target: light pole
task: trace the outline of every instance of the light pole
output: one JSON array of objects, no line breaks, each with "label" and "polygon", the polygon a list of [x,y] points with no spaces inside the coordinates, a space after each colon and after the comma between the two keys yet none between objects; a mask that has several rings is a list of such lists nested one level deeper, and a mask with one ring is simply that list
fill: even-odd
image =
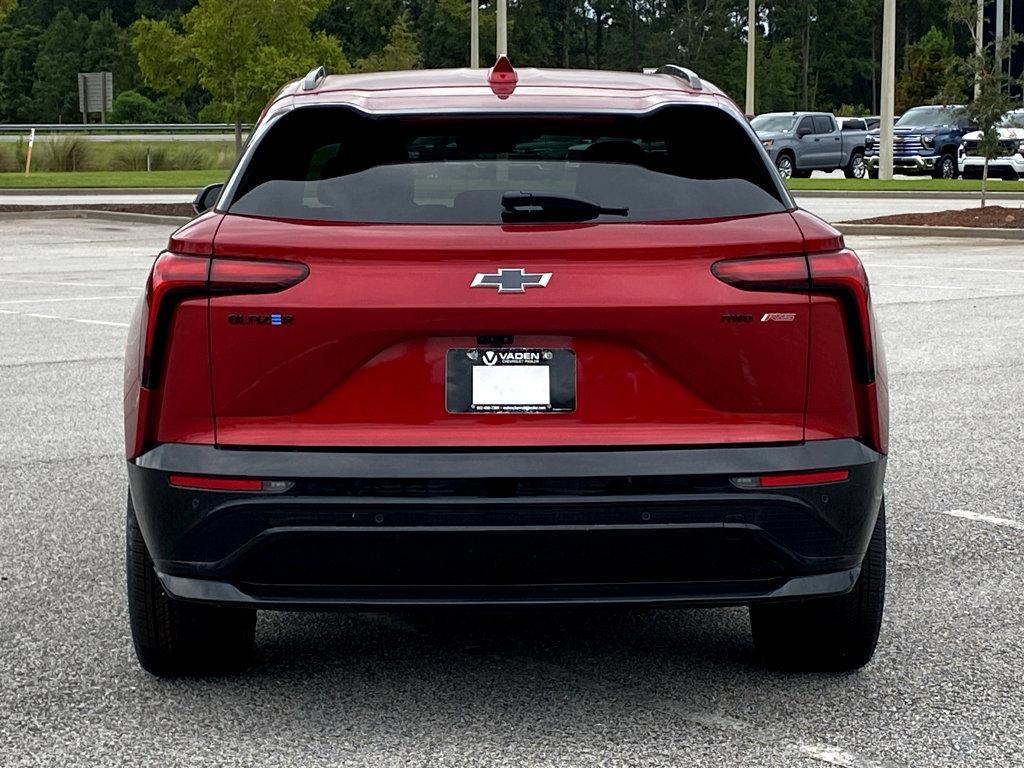
[{"label": "light pole", "polygon": [[470,0],[470,22],[471,26],[470,35],[470,68],[479,68],[479,0]]},{"label": "light pole", "polygon": [[746,58],[746,84],[745,111],[747,115],[755,115],[755,53],[757,22],[757,0],[748,0],[748,36]]},{"label": "light pole", "polygon": [[496,13],[496,56],[507,55],[507,0],[497,0]]},{"label": "light pole", "polygon": [[895,0],[884,0],[883,11],[882,40],[881,95],[879,151],[879,179],[890,180],[893,176],[893,145],[895,58],[895,19],[896,13]]}]

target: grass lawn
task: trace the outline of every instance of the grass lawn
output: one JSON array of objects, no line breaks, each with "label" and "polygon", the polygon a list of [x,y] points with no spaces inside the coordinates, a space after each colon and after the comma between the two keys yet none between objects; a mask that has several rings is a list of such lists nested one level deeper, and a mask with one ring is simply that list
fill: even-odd
[{"label": "grass lawn", "polygon": [[228,172],[222,169],[192,171],[93,171],[71,172],[34,172],[27,176],[22,173],[0,173],[0,189],[55,188],[112,188],[116,187],[135,188],[171,188],[178,187],[199,189],[209,184],[226,180]]},{"label": "grass lawn", "polygon": [[[964,192],[981,191],[981,180],[940,180],[928,178],[912,179],[884,180],[834,178],[811,178],[809,179],[787,179],[788,188],[795,191],[806,190],[863,191],[951,191]],[[989,180],[987,189],[992,192],[1001,191],[1018,192],[1024,194],[1024,181],[1010,182],[1000,180]]]}]

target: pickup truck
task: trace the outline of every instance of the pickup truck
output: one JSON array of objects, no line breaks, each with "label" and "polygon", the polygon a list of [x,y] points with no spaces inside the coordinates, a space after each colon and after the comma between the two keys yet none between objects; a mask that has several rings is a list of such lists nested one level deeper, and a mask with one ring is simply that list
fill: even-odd
[{"label": "pickup truck", "polygon": [[864,162],[866,126],[862,121],[850,121],[840,128],[833,114],[821,112],[764,113],[752,119],[751,126],[757,134],[765,150],[783,178],[807,178],[813,170],[831,171],[842,169],[847,178],[862,178],[866,175]]},{"label": "pickup truck", "polygon": [[[955,179],[958,174],[958,152],[964,133],[970,130],[969,121],[962,114],[962,107],[954,105],[927,105],[912,108],[906,111],[895,124],[893,138],[893,164],[895,173],[911,175],[930,175],[937,179]],[[878,178],[880,130],[872,130],[867,135],[865,160],[870,178]]]}]

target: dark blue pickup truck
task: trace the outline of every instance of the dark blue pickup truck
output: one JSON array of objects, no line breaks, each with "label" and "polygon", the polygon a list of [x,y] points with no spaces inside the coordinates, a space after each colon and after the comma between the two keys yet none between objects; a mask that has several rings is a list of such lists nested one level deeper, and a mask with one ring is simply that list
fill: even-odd
[{"label": "dark blue pickup truck", "polygon": [[[913,175],[931,175],[935,178],[952,179],[958,177],[958,149],[964,133],[970,129],[967,119],[961,115],[961,107],[954,105],[931,105],[911,108],[902,115],[894,126],[893,151],[894,173]],[[880,130],[874,129],[867,134],[865,144],[865,162],[870,178],[877,178],[879,165],[879,142]]]}]

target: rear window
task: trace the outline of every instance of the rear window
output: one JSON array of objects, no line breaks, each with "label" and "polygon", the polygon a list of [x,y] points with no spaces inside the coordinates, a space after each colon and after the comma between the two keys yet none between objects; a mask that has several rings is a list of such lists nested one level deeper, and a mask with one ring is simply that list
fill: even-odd
[{"label": "rear window", "polygon": [[668,107],[648,116],[509,116],[503,115],[369,116],[344,107],[308,107],[290,112],[273,125],[253,151],[228,210],[233,213],[263,217],[375,223],[496,223],[519,221],[663,221],[743,216],[786,210],[782,196],[757,147],[736,119],[716,107]]}]

